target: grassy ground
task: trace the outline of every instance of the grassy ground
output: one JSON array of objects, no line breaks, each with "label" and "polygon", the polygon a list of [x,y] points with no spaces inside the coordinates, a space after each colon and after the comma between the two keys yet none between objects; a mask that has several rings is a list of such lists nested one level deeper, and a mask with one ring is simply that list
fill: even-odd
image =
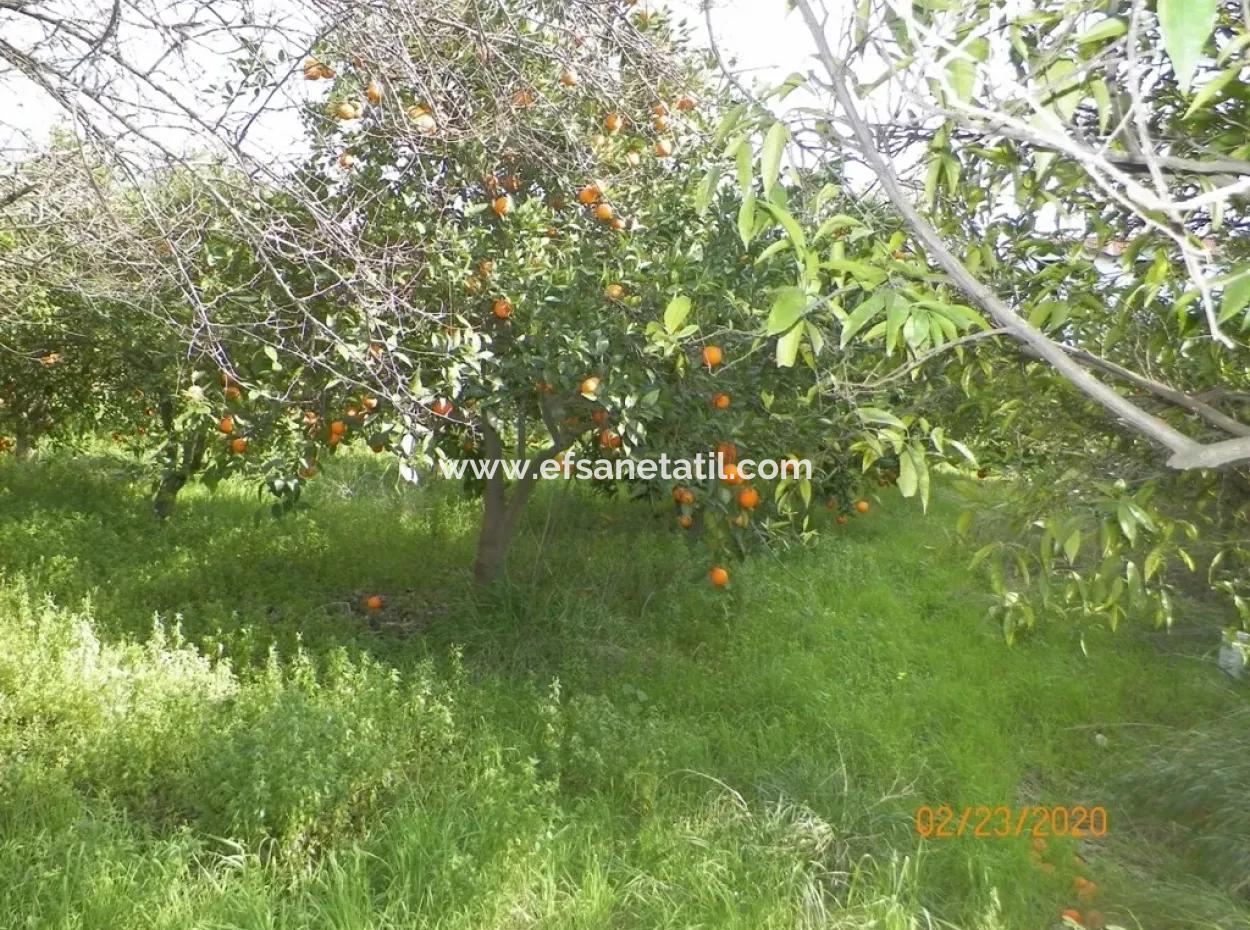
[{"label": "grassy ground", "polygon": [[[809,550],[732,565],[732,588],[716,593],[705,583],[706,557],[649,510],[550,487],[534,507],[507,586],[481,597],[467,587],[474,509],[413,491],[398,492],[366,462],[348,459],[319,478],[314,509],[275,523],[245,486],[188,492],[173,523],[154,526],[141,484],[116,459],[69,459],[0,468],[0,926],[19,928],[711,928],[904,928],[940,920],[967,929],[1055,927],[1062,909],[1077,906],[1089,920],[1152,928],[1250,927],[1245,866],[1221,835],[1244,809],[1244,786],[1201,746],[1225,747],[1247,699],[1196,657],[1133,632],[1086,631],[1087,656],[1071,630],[1049,629],[1010,650],[987,621],[963,552],[949,538],[958,489],[947,487],[929,519],[894,496]],[[912,820],[918,805],[1106,805],[1110,829],[1104,839],[1052,839],[1039,865],[1028,838],[919,840]],[[388,608],[370,621],[356,606],[368,592],[388,595]],[[1076,900],[1078,876],[1098,884],[1094,903]],[[1202,758],[1176,766],[1184,749]]]}]

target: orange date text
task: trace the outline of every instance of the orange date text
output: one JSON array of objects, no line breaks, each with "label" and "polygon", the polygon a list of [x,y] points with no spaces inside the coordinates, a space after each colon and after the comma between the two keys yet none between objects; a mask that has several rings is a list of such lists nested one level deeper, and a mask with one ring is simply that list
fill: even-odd
[{"label": "orange date text", "polygon": [[914,821],[917,834],[924,838],[1003,838],[1017,836],[1047,837],[1064,836],[1076,838],[1105,836],[1108,830],[1108,817],[1105,808],[1098,806],[982,806],[923,805],[917,808]]}]

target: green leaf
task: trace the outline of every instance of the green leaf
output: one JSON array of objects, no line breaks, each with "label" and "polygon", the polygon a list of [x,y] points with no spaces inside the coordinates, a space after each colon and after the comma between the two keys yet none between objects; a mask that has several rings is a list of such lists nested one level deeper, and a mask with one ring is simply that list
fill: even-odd
[{"label": "green leaf", "polygon": [[1082,541],[1082,531],[1078,528],[1072,531],[1063,543],[1063,551],[1069,563],[1074,563],[1079,553]]},{"label": "green leaf", "polygon": [[811,345],[814,354],[819,355],[823,349],[825,340],[823,334],[819,328],[808,321],[804,327]]},{"label": "green leaf", "polygon": [[752,188],[753,170],[753,153],[749,141],[744,139],[738,146],[735,152],[736,171],[738,186],[743,197],[750,196]]},{"label": "green leaf", "polygon": [[740,121],[746,110],[746,104],[740,103],[732,107],[728,110],[715,131],[713,145],[718,146],[723,144]]},{"label": "green leaf", "polygon": [[793,367],[803,332],[803,327],[795,326],[777,341],[776,352],[776,360],[779,367]]},{"label": "green leaf", "polygon": [[1124,20],[1116,18],[1107,18],[1076,37],[1074,41],[1078,45],[1102,42],[1124,35],[1127,31],[1127,25]]},{"label": "green leaf", "polygon": [[[788,210],[782,205],[776,202],[778,197],[774,196],[771,201],[764,201],[764,205],[785,230],[788,236],[793,243],[796,250],[801,252],[806,246],[806,238],[801,227]],[[781,188],[774,188],[774,195],[781,193]]]},{"label": "green leaf", "polygon": [[791,243],[789,239],[780,239],[764,249],[754,262],[757,266],[765,263],[778,253],[791,247]]},{"label": "green leaf", "polygon": [[902,430],[906,429],[904,422],[891,412],[884,409],[872,407],[857,407],[855,411],[864,422],[895,427]]},{"label": "green leaf", "polygon": [[1221,324],[1236,316],[1250,306],[1250,265],[1242,265],[1234,278],[1228,281],[1224,288],[1221,307],[1218,319]]},{"label": "green leaf", "polygon": [[1171,60],[1178,84],[1182,92],[1188,93],[1203,47],[1213,32],[1219,0],[1158,0],[1158,14],[1164,49]]},{"label": "green leaf", "polygon": [[912,497],[916,494],[919,484],[918,474],[911,455],[905,454],[899,457],[899,476],[897,485],[902,495],[906,498]]},{"label": "green leaf", "polygon": [[738,214],[737,223],[738,232],[744,247],[749,247],[754,234],[754,230],[756,199],[754,192],[750,190],[745,197],[742,203]]},{"label": "green leaf", "polygon": [[665,311],[664,320],[665,329],[671,334],[675,333],[683,324],[691,311],[692,305],[691,299],[684,295],[678,295],[670,301]]},{"label": "green leaf", "polygon": [[843,326],[840,339],[840,345],[843,349],[850,341],[870,320],[884,309],[886,302],[886,292],[878,292],[859,305],[848,317]]},{"label": "green leaf", "polygon": [[781,159],[790,138],[790,131],[787,123],[780,121],[773,124],[766,135],[761,154],[761,176],[764,192],[766,196],[770,194],[779,176]]},{"label": "green leaf", "polygon": [[799,287],[785,287],[777,291],[767,322],[766,335],[774,335],[788,331],[797,323],[808,303],[806,294]]},{"label": "green leaf", "polygon": [[948,63],[946,68],[949,82],[957,98],[961,101],[966,102],[970,100],[972,96],[976,74],[976,63],[966,58],[961,56],[952,58]]},{"label": "green leaf", "polygon": [[710,203],[720,176],[720,168],[715,166],[708,170],[696,190],[694,201],[695,208],[701,214],[705,212]]},{"label": "green leaf", "polygon": [[1078,90],[1080,80],[1076,63],[1070,59],[1057,59],[1045,72],[1047,101],[1056,114],[1065,122],[1071,119],[1081,100],[1081,95]]},{"label": "green leaf", "polygon": [[1218,95],[1223,88],[1239,76],[1243,66],[1239,62],[1221,72],[1203,86],[1195,96],[1190,106],[1186,111],[1183,118],[1188,118],[1203,107]]}]

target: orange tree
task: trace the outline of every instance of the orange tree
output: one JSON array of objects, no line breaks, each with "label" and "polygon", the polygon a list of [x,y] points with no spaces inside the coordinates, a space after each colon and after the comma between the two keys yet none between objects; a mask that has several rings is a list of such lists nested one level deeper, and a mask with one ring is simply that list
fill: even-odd
[{"label": "orange tree", "polygon": [[[887,308],[897,235],[887,214],[870,204],[854,205],[840,192],[837,163],[780,177],[783,139],[759,106],[736,103],[710,83],[702,60],[664,17],[615,5],[565,4],[405,4],[338,14],[330,39],[304,62],[303,75],[315,90],[307,121],[310,157],[287,182],[242,200],[204,178],[214,212],[189,230],[195,350],[221,371],[198,371],[182,424],[221,433],[206,457],[210,475],[237,468],[262,471],[281,508],[294,504],[321,457],[355,441],[399,456],[401,473],[414,480],[446,461],[467,458],[527,460],[529,472],[510,481],[501,472],[483,480],[484,516],[475,569],[479,582],[496,578],[543,463],[561,455],[596,460],[661,455],[812,459],[816,471],[749,485],[732,468],[691,481],[628,480],[635,493],[674,495],[677,525],[721,550],[756,533],[813,529],[813,512],[830,505],[839,521],[866,510],[865,487],[898,479],[908,494],[927,494],[927,461],[944,450],[941,433],[921,415],[922,400],[897,398],[890,411],[867,401],[893,389],[888,354],[873,344],[832,345],[840,322]],[[971,315],[935,299],[933,332],[904,334],[916,353],[968,329]],[[792,218],[799,209],[821,223],[807,239]],[[758,159],[750,142],[766,130]]]},{"label": "orange tree", "polygon": [[115,177],[101,166],[84,161],[70,147],[58,142],[49,151],[15,166],[16,185],[0,217],[0,425],[0,447],[13,446],[19,458],[28,457],[42,437],[67,437],[104,428],[116,438],[142,442],[156,414],[151,398],[178,351],[177,339],[152,310],[159,302],[135,262],[134,207],[123,199]]}]

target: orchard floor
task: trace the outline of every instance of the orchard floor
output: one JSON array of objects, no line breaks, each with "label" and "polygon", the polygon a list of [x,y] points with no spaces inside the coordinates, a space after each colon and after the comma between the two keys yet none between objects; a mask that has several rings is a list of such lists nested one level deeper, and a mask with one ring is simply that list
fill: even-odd
[{"label": "orchard floor", "polygon": [[[468,587],[474,507],[394,485],[373,460],[345,458],[319,476],[310,510],[273,522],[251,488],[189,489],[169,526],[155,526],[139,475],[118,458],[62,458],[0,467],[0,928],[336,928],[639,928],[1049,928],[1069,906],[1093,922],[1150,928],[1250,928],[1246,853],[1245,784],[1221,782],[1227,767],[1202,755],[1238,732],[1245,761],[1247,695],[1184,644],[1212,639],[1086,629],[1084,655],[1074,630],[1056,626],[1006,648],[951,531],[961,488],[946,484],[928,518],[889,491],[872,511],[808,549],[731,563],[732,586],[719,593],[706,584],[707,555],[677,534],[669,512],[552,486],[535,502],[507,584],[484,597]],[[1102,839],[1053,838],[1038,860],[1027,837],[920,840],[913,819],[919,805],[1105,805],[1110,829]],[[371,620],[356,605],[375,591],[389,603]],[[1077,900],[1076,878],[1095,883],[1093,903]]]}]

